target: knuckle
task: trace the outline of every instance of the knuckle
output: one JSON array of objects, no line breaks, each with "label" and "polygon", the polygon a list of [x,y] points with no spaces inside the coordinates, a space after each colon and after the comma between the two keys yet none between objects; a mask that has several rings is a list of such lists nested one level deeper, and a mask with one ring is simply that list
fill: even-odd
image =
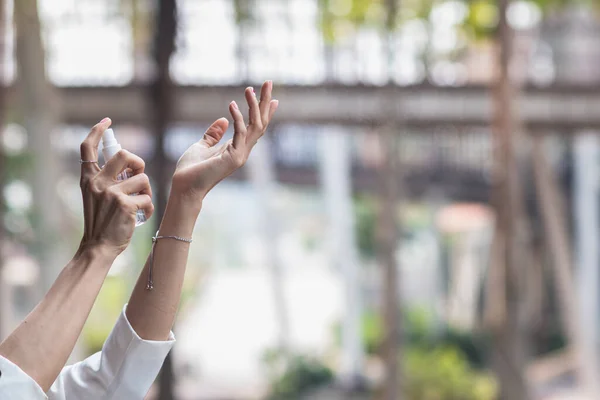
[{"label": "knuckle", "polygon": [[135,154],[131,153],[129,153],[129,156],[132,161],[134,161],[139,164],[143,167],[145,166],[145,162],[142,158]]},{"label": "knuckle", "polygon": [[94,179],[88,182],[88,187],[91,193],[96,196],[101,195],[105,192],[100,184],[97,180]]},{"label": "knuckle", "polygon": [[150,185],[150,181],[148,176],[146,173],[143,173],[139,174],[139,178],[144,186],[148,186]]},{"label": "knuckle", "polygon": [[117,195],[115,201],[116,199],[116,203],[120,209],[128,209],[129,207],[129,200],[126,195]]},{"label": "knuckle", "polygon": [[123,151],[122,159],[126,161],[136,170],[142,170],[142,172],[145,168],[145,162],[141,157],[126,150],[123,149],[119,152]]},{"label": "knuckle", "polygon": [[120,204],[119,201],[119,194],[110,188],[105,189],[107,190],[102,191],[99,195],[103,200],[105,202],[109,204],[114,203],[118,205]]},{"label": "knuckle", "polygon": [[125,160],[128,158],[129,158],[130,153],[126,150],[125,149],[121,149],[116,153],[114,157],[116,157],[120,160]]},{"label": "knuckle", "polygon": [[80,152],[86,152],[91,149],[91,144],[86,140],[84,140],[80,145]]}]

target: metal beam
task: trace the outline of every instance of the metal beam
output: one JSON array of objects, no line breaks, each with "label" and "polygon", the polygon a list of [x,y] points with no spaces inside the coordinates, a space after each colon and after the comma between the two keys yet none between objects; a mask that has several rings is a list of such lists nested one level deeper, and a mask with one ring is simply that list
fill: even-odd
[{"label": "metal beam", "polygon": [[[489,125],[491,120],[491,99],[488,86],[438,87],[428,85],[420,85],[404,87],[392,87],[324,85],[320,86],[277,86],[274,91],[282,106],[276,118],[281,123],[332,124],[363,126],[381,125],[389,115],[383,110],[389,110],[388,99],[395,99],[392,108],[397,121],[403,126],[424,129],[448,126],[477,127]],[[522,97],[517,103],[519,112],[529,130],[563,133],[584,129],[600,128],[600,88],[561,86],[553,86],[545,88],[528,87],[524,90]],[[89,125],[105,114],[122,123],[144,124],[147,119],[148,113],[145,98],[149,95],[146,86],[125,86],[121,87],[67,87],[59,88],[64,121]],[[183,123],[210,123],[219,117],[227,114],[227,106],[231,100],[243,101],[244,86],[178,86],[175,90],[174,120]]]}]

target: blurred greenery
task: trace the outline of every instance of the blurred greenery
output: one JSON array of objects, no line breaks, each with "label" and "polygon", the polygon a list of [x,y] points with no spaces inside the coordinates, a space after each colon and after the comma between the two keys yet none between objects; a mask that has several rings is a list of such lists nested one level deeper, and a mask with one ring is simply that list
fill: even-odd
[{"label": "blurred greenery", "polygon": [[[397,18],[393,28],[395,30],[412,21],[418,21],[430,31],[433,27],[431,18],[433,9],[449,4],[457,5],[463,3],[466,8],[466,12],[463,18],[454,27],[459,37],[466,37],[472,41],[485,40],[492,38],[496,30],[498,21],[498,8],[496,0],[404,0],[396,2],[399,9]],[[386,28],[387,11],[386,7],[387,1],[381,0],[320,0],[321,18],[321,29],[323,37],[326,43],[331,44],[342,42],[350,37],[357,29],[366,28],[376,28],[382,31]],[[523,0],[518,3],[529,4],[535,6],[544,14],[548,14],[562,10],[569,6],[583,5],[598,8],[600,2],[592,0]],[[428,53],[429,43],[423,49],[424,53]],[[428,54],[422,54],[422,59],[427,60]],[[432,39],[429,33],[428,42]],[[458,48],[454,52],[462,50]]]},{"label": "blurred greenery", "polygon": [[450,346],[444,346],[433,349],[409,348],[404,355],[403,362],[405,377],[403,384],[403,389],[407,400],[492,400],[497,398],[498,390],[497,385],[491,375],[477,371],[471,367],[467,359],[458,348]]},{"label": "blurred greenery", "polygon": [[[364,312],[361,318],[361,333],[363,346],[367,354],[374,355],[379,351],[383,332],[383,326],[382,321],[379,315],[373,312]],[[333,330],[336,345],[341,347],[342,333],[342,325],[340,321],[334,325]]]},{"label": "blurred greenery", "polygon": [[247,21],[251,21],[253,17],[252,10],[251,5],[250,7],[249,1],[245,0],[234,0],[234,9],[236,22],[239,24]]},{"label": "blurred greenery", "polygon": [[[24,213],[11,209],[9,204],[6,203],[6,193],[1,193],[5,198],[4,205],[5,209],[3,210],[6,219],[3,221],[7,236],[18,240],[24,243],[31,243],[33,238],[31,236],[31,226],[35,226],[36,214],[33,208]],[[26,180],[33,172],[33,157],[31,153],[26,151],[14,154],[5,151],[4,158],[4,171],[2,171],[3,177],[4,190],[12,183],[18,180]],[[32,247],[32,251],[37,250]]]},{"label": "blurred greenery", "polygon": [[[403,333],[405,349],[402,361],[405,375],[403,388],[407,400],[491,400],[496,398],[498,390],[495,380],[487,373],[482,370],[485,359],[485,350],[489,342],[483,338],[444,327],[440,334],[435,331],[431,313],[421,309],[414,309],[406,312],[403,317]],[[290,357],[287,365],[284,360],[284,353],[272,350],[265,355],[264,360],[269,369],[270,383],[270,400],[296,399],[311,390],[330,383],[333,378],[332,373],[324,363],[314,358],[297,354]],[[380,316],[374,312],[363,313],[362,324],[363,345],[370,357],[376,357],[381,351],[380,346],[383,335],[383,325]],[[338,323],[335,327],[335,336],[338,348],[341,340],[341,327]]]},{"label": "blurred greenery", "polygon": [[268,400],[286,400],[295,399],[311,390],[322,386],[331,383],[334,377],[333,372],[323,363],[316,358],[298,354],[294,354],[290,355],[278,350],[270,350],[265,353],[263,359],[264,363],[267,368],[270,379],[270,391],[267,397]]},{"label": "blurred greenery", "polygon": [[476,39],[481,39],[491,37],[494,33],[496,29],[498,21],[498,11],[497,2],[493,0],[476,0],[470,2],[467,17],[462,26],[464,30]]},{"label": "blurred greenery", "polygon": [[105,281],[93,307],[82,334],[83,340],[87,353],[91,354],[101,350],[104,342],[111,331],[116,321],[122,310],[128,290],[127,284],[125,280],[118,276],[108,276]]},{"label": "blurred greenery", "polygon": [[[361,257],[366,260],[370,260],[375,257],[377,238],[376,230],[377,222],[378,203],[377,199],[371,196],[356,196],[354,200],[354,211],[356,220],[355,229],[356,236]],[[430,206],[426,204],[414,203],[416,204],[407,204],[399,207],[398,217],[401,221],[402,235],[404,239],[408,239],[412,237],[414,233],[420,230],[429,230],[432,224],[434,212]]]},{"label": "blurred greenery", "polygon": [[360,196],[355,199],[354,205],[356,220],[356,224],[355,226],[359,252],[363,259],[372,259],[375,255],[376,236],[375,232],[377,213],[375,199],[364,196]]},{"label": "blurred greenery", "polygon": [[[490,341],[484,334],[460,331],[448,326],[435,327],[433,316],[430,312],[424,309],[414,308],[402,313],[402,342],[410,348],[433,349],[442,346],[446,346],[458,349],[465,357],[473,368],[483,368],[486,362]],[[380,351],[383,334],[383,322],[379,313],[371,310],[362,314],[362,337],[363,345],[367,354],[376,356]],[[334,327],[334,338],[337,345],[341,345],[341,323],[336,323]]]}]

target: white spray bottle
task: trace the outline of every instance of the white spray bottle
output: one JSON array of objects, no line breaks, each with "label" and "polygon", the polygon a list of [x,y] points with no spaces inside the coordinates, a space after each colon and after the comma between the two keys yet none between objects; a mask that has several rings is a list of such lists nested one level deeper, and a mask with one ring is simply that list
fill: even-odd
[{"label": "white spray bottle", "polygon": [[[103,147],[102,152],[104,157],[105,163],[111,158],[120,150],[122,149],[121,145],[117,141],[114,134],[113,130],[109,128],[105,130],[102,139]],[[143,210],[138,210],[136,217],[136,227],[144,224],[147,220],[146,216]],[[131,177],[130,173],[126,170],[122,172],[117,176],[117,180],[123,180],[127,179]]]}]

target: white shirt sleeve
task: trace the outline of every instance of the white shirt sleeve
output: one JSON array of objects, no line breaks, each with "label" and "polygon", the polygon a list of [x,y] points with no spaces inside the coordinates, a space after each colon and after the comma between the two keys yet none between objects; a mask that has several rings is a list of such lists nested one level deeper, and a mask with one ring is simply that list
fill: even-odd
[{"label": "white shirt sleeve", "polygon": [[0,400],[45,400],[48,398],[39,385],[30,377],[16,365],[4,357],[0,356]]},{"label": "white shirt sleeve", "polygon": [[141,339],[133,329],[125,314],[126,305],[101,351],[76,364],[64,368],[46,396],[36,382],[8,360],[0,358],[0,399],[31,400],[74,400],[85,399],[94,400],[98,399],[107,400],[142,400],[148,392],[175,340],[172,331],[167,341],[150,341]]}]

